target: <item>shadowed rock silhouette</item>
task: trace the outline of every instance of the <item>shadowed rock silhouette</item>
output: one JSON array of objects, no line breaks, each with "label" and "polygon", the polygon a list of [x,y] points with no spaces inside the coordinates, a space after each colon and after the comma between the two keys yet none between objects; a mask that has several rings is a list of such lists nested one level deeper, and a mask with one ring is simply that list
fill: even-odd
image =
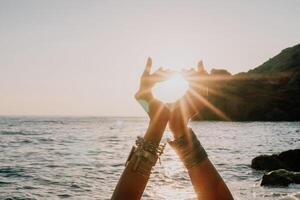
[{"label": "shadowed rock silhouette", "polygon": [[[232,76],[227,70],[221,69],[213,69],[210,74],[206,75],[205,79],[203,83],[209,90],[209,95],[205,98],[218,109],[222,111],[230,120],[237,121],[300,121],[300,44],[286,49],[260,66],[246,73],[240,73]],[[194,120],[225,120],[206,106],[198,115],[194,117]]]}]

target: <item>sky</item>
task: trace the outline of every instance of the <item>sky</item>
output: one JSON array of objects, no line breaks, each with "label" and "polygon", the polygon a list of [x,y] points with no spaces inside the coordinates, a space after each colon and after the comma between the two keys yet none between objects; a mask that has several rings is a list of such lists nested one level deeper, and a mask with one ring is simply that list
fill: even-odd
[{"label": "sky", "polygon": [[139,77],[143,70],[148,56],[152,57],[155,70],[159,66],[176,70],[195,66],[198,60],[202,59],[208,71],[214,68],[225,68],[233,74],[251,69],[261,64],[278,53],[283,49],[298,44],[300,40],[300,0],[254,0],[202,1],[198,0],[180,1],[173,0],[153,1],[140,0],[132,1],[108,1],[48,0],[43,1],[37,0],[18,1],[14,0],[0,0],[0,115],[37,115],[114,116],[144,116],[145,114],[133,97],[139,83]]}]

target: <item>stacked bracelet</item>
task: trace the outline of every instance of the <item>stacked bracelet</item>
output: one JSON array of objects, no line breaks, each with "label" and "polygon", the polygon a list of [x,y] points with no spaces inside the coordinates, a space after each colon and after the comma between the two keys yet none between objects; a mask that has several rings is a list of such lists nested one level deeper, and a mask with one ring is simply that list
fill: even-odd
[{"label": "stacked bracelet", "polygon": [[163,144],[157,145],[149,141],[144,140],[142,137],[137,137],[136,144],[132,148],[125,165],[132,160],[133,164],[132,167],[132,171],[133,171],[143,176],[146,176],[150,174],[152,168],[156,163],[160,156],[162,154],[166,144]]},{"label": "stacked bracelet", "polygon": [[158,157],[162,154],[166,144],[161,144],[157,145],[149,141],[145,141],[143,137],[138,136],[136,142],[136,146],[141,148],[155,155],[155,153]]},{"label": "stacked bracelet", "polygon": [[205,150],[202,146],[201,144],[194,133],[190,128],[189,130],[189,134],[185,134],[185,135],[173,141],[169,141],[170,146],[174,149],[180,158],[187,169],[190,169],[196,165],[197,165],[207,158],[207,154]]}]

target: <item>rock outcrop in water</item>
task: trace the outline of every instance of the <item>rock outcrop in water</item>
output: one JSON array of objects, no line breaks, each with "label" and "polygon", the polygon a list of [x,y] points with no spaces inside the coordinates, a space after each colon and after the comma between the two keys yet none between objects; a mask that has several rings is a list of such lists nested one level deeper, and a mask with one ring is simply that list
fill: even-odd
[{"label": "rock outcrop in water", "polygon": [[251,167],[254,169],[261,170],[265,170],[269,171],[272,170],[283,169],[291,171],[300,172],[300,149],[293,149],[295,150],[290,150],[282,152],[278,154],[268,155],[261,155],[254,158],[251,163]]},{"label": "rock outcrop in water", "polygon": [[279,170],[272,171],[263,175],[261,183],[262,186],[288,186],[288,185],[293,183],[296,184],[300,184],[300,172],[291,172],[283,169],[279,169]]},{"label": "rock outcrop in water", "polygon": [[263,175],[261,183],[262,186],[287,186],[292,183],[300,184],[300,149],[296,149],[294,150],[290,150],[282,152],[278,154],[268,155],[263,155],[256,157],[252,160],[251,167],[254,169],[272,171]]},{"label": "rock outcrop in water", "polygon": [[[265,62],[260,66],[246,73],[240,73],[232,76],[228,71],[213,69],[210,74],[205,74],[204,86],[208,87],[208,94],[207,99],[216,109],[206,107],[201,111],[199,115],[194,118],[196,120],[222,120],[245,121],[300,121],[300,44],[293,47],[284,49],[281,53]],[[216,112],[217,108],[220,112]]]}]

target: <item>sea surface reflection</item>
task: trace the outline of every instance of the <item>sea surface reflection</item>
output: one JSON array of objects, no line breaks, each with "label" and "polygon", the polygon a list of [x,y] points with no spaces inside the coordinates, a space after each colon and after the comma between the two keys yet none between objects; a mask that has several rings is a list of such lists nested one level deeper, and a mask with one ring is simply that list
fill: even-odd
[{"label": "sea surface reflection", "polygon": [[[116,118],[94,117],[0,117],[0,199],[109,199],[124,168],[124,163],[137,135],[143,134],[147,126],[147,118]],[[208,153],[210,158],[228,185],[236,199],[292,199],[292,195],[300,190],[300,186],[292,185],[287,188],[271,188],[258,186],[263,172],[250,169],[251,158],[261,154],[269,154],[300,147],[300,122],[251,122],[247,123],[233,122],[193,122],[191,125]],[[186,171],[171,148],[167,146],[160,163],[156,165],[142,199],[196,199]],[[164,140],[171,135],[167,133]]]}]

